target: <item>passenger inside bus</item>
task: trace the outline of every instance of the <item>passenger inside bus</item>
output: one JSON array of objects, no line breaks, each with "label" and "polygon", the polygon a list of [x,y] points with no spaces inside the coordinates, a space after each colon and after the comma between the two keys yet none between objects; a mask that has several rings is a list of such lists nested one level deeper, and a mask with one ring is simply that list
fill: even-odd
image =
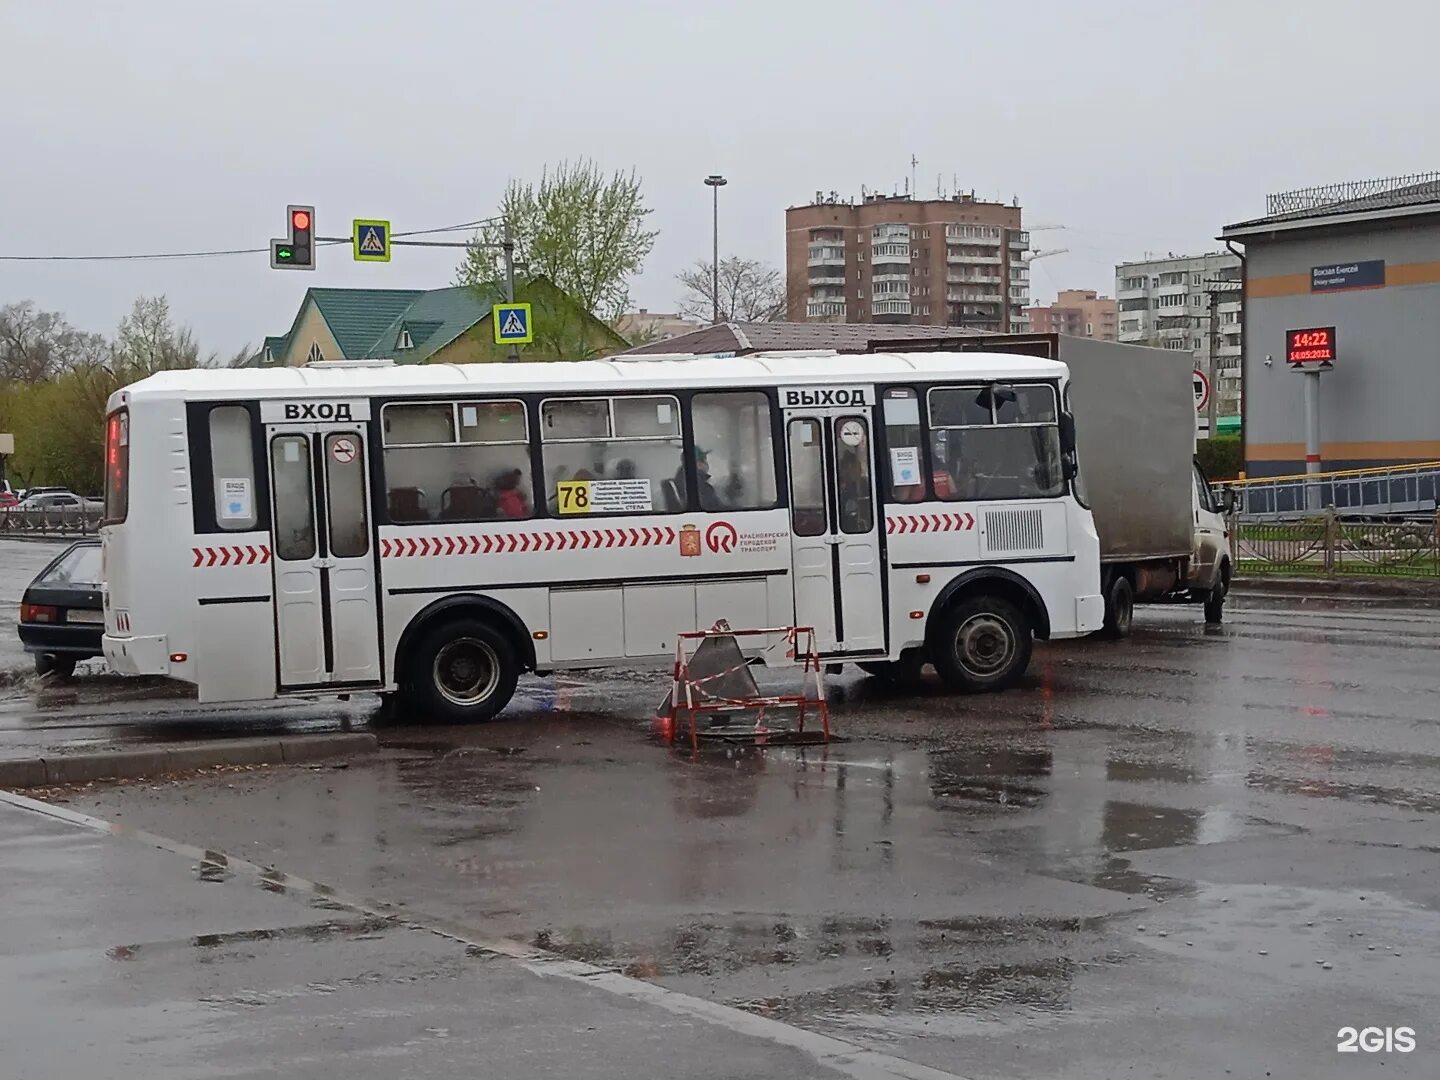
[{"label": "passenger inside bus", "polygon": [[524,473],[518,468],[502,472],[496,479],[496,509],[501,517],[513,519],[525,519],[530,517],[531,513],[530,505],[525,493],[521,488]]}]

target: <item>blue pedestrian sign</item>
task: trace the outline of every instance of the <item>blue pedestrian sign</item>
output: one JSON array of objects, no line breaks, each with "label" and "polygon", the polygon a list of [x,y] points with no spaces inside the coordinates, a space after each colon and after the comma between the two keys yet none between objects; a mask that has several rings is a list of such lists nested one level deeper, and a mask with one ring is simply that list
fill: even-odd
[{"label": "blue pedestrian sign", "polygon": [[391,237],[390,221],[357,219],[352,222],[352,237],[353,257],[355,261],[388,262],[391,258],[390,236]]},{"label": "blue pedestrian sign", "polygon": [[527,303],[503,303],[494,305],[492,312],[495,343],[500,345],[515,344],[527,344],[533,342],[533,327],[531,305]]}]

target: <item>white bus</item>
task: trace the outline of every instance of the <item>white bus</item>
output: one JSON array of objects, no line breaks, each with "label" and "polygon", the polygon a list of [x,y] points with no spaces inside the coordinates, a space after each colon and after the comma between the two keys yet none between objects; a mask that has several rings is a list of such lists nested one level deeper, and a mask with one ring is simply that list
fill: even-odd
[{"label": "white bus", "polygon": [[161,674],[194,683],[206,703],[360,691],[404,694],[416,715],[445,720],[486,720],[506,705],[522,672],[673,662],[676,634],[726,621],[733,627],[814,626],[825,664],[856,663],[874,674],[911,674],[927,661],[957,690],[1003,689],[1025,673],[1033,639],[1078,637],[1102,626],[1097,535],[1078,483],[1065,365],[1050,360],[984,353],[840,355],[807,351],[720,359],[617,359],[594,362],[395,366],[386,361],[325,363],[303,368],[162,372],[115,393],[107,406],[105,525],[105,657],[119,672]]}]

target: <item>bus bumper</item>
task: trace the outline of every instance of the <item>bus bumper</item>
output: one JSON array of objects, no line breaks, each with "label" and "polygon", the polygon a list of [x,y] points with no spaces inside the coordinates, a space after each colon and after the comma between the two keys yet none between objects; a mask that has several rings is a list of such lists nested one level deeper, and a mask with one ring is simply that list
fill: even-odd
[{"label": "bus bumper", "polygon": [[1076,626],[1078,635],[1085,635],[1101,629],[1104,624],[1104,596],[1098,595],[1084,595],[1076,597]]},{"label": "bus bumper", "polygon": [[114,636],[107,633],[102,638],[103,651],[107,662],[112,669],[120,673],[141,675],[146,674],[167,675],[171,672],[166,636]]}]

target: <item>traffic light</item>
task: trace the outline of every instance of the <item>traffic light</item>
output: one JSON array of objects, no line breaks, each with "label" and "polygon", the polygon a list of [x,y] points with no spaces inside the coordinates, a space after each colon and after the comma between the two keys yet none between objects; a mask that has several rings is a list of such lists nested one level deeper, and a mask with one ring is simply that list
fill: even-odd
[{"label": "traffic light", "polygon": [[315,270],[314,253],[315,219],[313,206],[288,205],[287,210],[287,220],[288,238],[271,240],[270,250],[271,256],[271,268]]}]

